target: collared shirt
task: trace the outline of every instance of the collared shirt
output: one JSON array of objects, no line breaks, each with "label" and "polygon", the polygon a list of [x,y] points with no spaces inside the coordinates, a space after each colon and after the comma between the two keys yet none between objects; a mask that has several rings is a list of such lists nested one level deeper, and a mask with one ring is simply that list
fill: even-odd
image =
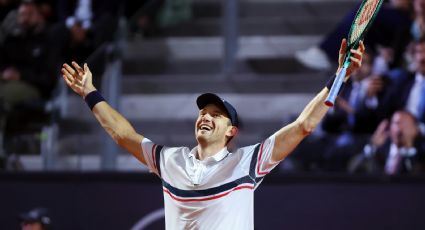
[{"label": "collared shirt", "polygon": [[419,73],[417,73],[416,72],[414,85],[413,85],[406,105],[406,109],[410,112],[417,117],[418,117],[419,113],[420,113],[419,109],[419,105],[421,98],[421,90],[422,84],[425,79],[423,75]]},{"label": "collared shirt", "polygon": [[66,20],[66,24],[67,28],[71,28],[75,23],[79,22],[82,24],[82,28],[87,29],[91,28],[93,15],[91,4],[92,6],[92,4],[91,0],[78,0],[78,3],[76,7],[74,15],[67,18]]},{"label": "collared shirt", "polygon": [[413,169],[412,168],[412,164],[410,160],[403,162],[402,158],[407,158],[405,159],[412,157],[416,155],[416,149],[413,147],[397,147],[397,145],[393,143],[392,143],[390,147],[390,151],[386,161],[385,170],[386,174],[395,174],[399,172],[401,165],[402,164],[406,164],[405,167],[409,170]]},{"label": "collared shirt", "polygon": [[191,150],[186,147],[167,147],[154,144],[151,140],[144,138],[142,142],[143,155],[150,170],[162,179],[164,199],[166,229],[220,229],[247,230],[254,228],[253,214],[254,196],[254,191],[261,182],[264,176],[270,172],[279,162],[272,162],[271,157],[275,138],[273,134],[262,143],[240,148],[231,153],[225,147],[214,155],[203,160],[197,160],[197,147]]}]

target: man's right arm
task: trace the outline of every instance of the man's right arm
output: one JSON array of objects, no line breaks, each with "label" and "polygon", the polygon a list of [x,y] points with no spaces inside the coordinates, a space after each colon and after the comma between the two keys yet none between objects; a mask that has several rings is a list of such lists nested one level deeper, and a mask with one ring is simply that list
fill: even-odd
[{"label": "man's right arm", "polygon": [[[114,109],[105,101],[96,101],[93,105],[92,110],[96,118],[105,130],[113,139],[116,143],[129,152],[145,165],[147,164],[145,159],[144,159],[142,146],[141,144],[144,137],[136,132],[130,123],[119,113]],[[87,95],[96,91],[96,89],[92,83],[92,75],[86,63],[83,70],[77,63],[73,62],[72,67],[67,64],[63,64],[62,73],[64,80],[69,87],[75,92],[85,99]]]},{"label": "man's right arm", "polygon": [[125,149],[129,152],[146,166],[146,162],[143,156],[143,151],[141,143],[144,137],[136,132],[130,123],[119,113],[108,104],[104,101],[103,101],[96,104],[93,108],[93,112],[96,118],[102,126],[106,131],[119,146]]}]

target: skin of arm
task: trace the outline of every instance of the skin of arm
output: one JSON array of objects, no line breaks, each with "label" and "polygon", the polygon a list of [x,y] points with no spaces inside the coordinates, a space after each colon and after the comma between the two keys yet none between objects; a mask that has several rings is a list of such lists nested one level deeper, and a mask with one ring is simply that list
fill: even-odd
[{"label": "skin of arm", "polygon": [[[272,161],[276,162],[285,159],[304,138],[313,132],[328,110],[330,108],[324,104],[324,102],[329,93],[329,89],[324,88],[310,101],[295,121],[277,131],[275,134],[275,142],[272,154]],[[347,71],[344,81],[348,80],[351,73],[361,66],[362,57],[365,50],[363,42],[361,42],[357,50],[351,50],[351,63]],[[337,73],[342,68],[345,51],[348,43],[343,39],[339,53],[339,67]]]},{"label": "skin of arm", "polygon": [[[92,111],[95,117],[101,125],[117,144],[129,152],[146,166],[146,162],[142,154],[143,149],[142,148],[141,143],[144,137],[136,132],[132,125],[119,113],[104,101],[98,103],[93,107]],[[92,74],[87,65],[88,64],[84,64],[84,69],[79,66],[76,62],[72,62],[72,68],[69,64],[64,64],[61,71],[64,80],[69,87],[75,92],[84,98],[90,93],[96,90],[92,83]]]}]

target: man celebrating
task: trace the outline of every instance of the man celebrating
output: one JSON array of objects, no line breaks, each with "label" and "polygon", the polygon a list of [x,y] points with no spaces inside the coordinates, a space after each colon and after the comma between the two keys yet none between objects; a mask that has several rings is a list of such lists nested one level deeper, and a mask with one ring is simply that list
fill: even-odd
[{"label": "man celebrating", "polygon": [[[296,121],[282,128],[261,143],[240,148],[233,152],[229,152],[227,148],[228,143],[238,132],[238,118],[236,110],[230,103],[211,93],[202,94],[197,99],[196,103],[200,110],[195,125],[195,133],[198,144],[193,150],[186,147],[169,147],[158,145],[136,132],[129,122],[120,114],[108,105],[92,84],[92,75],[87,65],[82,68],[74,61],[71,66],[64,64],[62,69],[63,77],[68,86],[85,99],[90,108],[101,125],[115,141],[148,167],[150,171],[158,175],[162,179],[164,196],[166,225],[167,229],[253,229],[253,192],[265,176],[297,146],[303,138],[312,132],[329,109],[324,103],[333,80],[307,105]],[[351,65],[348,69],[345,82],[354,70],[360,67],[362,58],[365,49],[362,41],[358,49],[352,50]],[[347,45],[345,38],[340,47],[339,69],[340,70]]]}]

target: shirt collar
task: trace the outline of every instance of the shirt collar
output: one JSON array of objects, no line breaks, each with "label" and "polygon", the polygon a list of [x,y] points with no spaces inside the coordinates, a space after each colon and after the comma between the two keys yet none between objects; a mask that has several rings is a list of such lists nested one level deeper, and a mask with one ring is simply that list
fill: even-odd
[{"label": "shirt collar", "polygon": [[[207,163],[213,163],[218,162],[224,159],[230,153],[227,148],[228,147],[224,147],[218,152],[212,156],[209,157],[203,160],[202,161],[202,162]],[[198,159],[196,157],[197,151],[197,147],[194,147],[189,153],[189,157],[194,159]]]},{"label": "shirt collar", "polygon": [[391,156],[395,156],[399,150],[400,155],[404,157],[411,157],[415,156],[417,152],[416,148],[412,147],[409,148],[405,147],[398,148],[393,142],[390,147],[390,154]]}]

